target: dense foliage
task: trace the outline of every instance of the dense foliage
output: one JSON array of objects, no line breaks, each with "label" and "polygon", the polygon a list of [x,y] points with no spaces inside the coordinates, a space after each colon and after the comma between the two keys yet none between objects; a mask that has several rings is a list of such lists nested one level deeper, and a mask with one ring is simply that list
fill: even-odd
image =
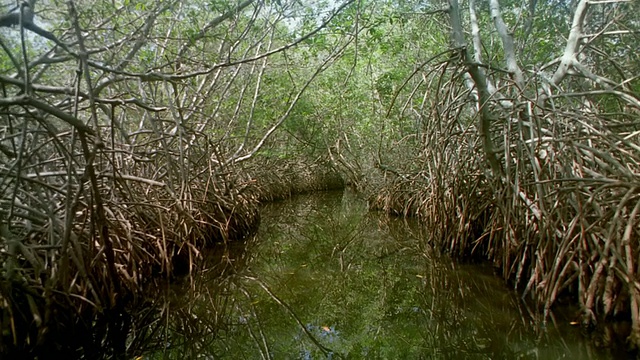
[{"label": "dense foliage", "polygon": [[[98,334],[78,342],[112,347],[114,352],[123,352],[121,335],[129,325],[122,315],[152,275],[188,271],[205,243],[241,237],[257,225],[256,200],[273,196],[251,190],[260,179],[272,178],[268,192],[278,192],[276,183],[306,182],[332,165],[350,185],[369,196],[371,207],[403,215],[420,216],[440,247],[455,256],[488,258],[514,286],[532,298],[546,315],[560,296],[572,296],[580,306],[583,326],[592,327],[597,321],[619,317],[633,320],[629,343],[640,346],[639,220],[640,203],[640,58],[636,50],[640,26],[638,2],[570,0],[537,1],[455,0],[429,2],[352,0],[340,2],[268,0],[220,1],[30,1],[2,6],[0,21],[0,169],[1,303],[2,351],[33,351],[34,344],[60,340],[54,334],[100,328]],[[320,181],[335,182],[334,176],[319,176]],[[74,310],[80,317],[60,316]]]}]

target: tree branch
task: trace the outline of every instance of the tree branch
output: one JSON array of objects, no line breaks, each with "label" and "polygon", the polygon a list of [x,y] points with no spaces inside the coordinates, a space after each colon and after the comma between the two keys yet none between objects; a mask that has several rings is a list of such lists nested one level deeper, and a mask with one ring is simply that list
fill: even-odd
[{"label": "tree branch", "polygon": [[507,68],[513,75],[515,84],[517,85],[519,89],[523,89],[524,85],[524,79],[522,71],[518,65],[515,54],[515,48],[513,38],[508,29],[501,15],[499,0],[490,0],[491,17],[493,18],[494,24],[498,33],[501,38],[503,46]]},{"label": "tree branch", "polygon": [[489,90],[485,73],[479,66],[471,61],[471,57],[467,48],[463,33],[462,23],[460,15],[460,10],[458,0],[449,0],[450,7],[449,10],[450,21],[452,29],[451,37],[452,37],[453,46],[460,49],[461,56],[469,74],[473,80],[478,93],[478,105],[480,114],[479,118],[478,127],[479,134],[483,141],[483,148],[486,160],[488,161],[492,170],[495,175],[499,175],[503,172],[496,155],[490,133],[490,123],[498,118],[490,109],[488,105],[491,98],[491,94]]},{"label": "tree branch", "polygon": [[574,63],[576,54],[578,53],[580,40],[583,35],[583,25],[589,6],[589,0],[580,0],[576,8],[574,15],[570,32],[565,49],[561,58],[559,67],[554,74],[550,82],[557,87],[563,79],[564,79],[573,63]]},{"label": "tree branch", "polygon": [[87,134],[95,135],[94,130],[87,126],[82,121],[58,108],[25,95],[19,95],[21,96],[0,98],[0,106],[23,105],[29,105],[41,110],[58,118],[73,126],[78,130]]}]

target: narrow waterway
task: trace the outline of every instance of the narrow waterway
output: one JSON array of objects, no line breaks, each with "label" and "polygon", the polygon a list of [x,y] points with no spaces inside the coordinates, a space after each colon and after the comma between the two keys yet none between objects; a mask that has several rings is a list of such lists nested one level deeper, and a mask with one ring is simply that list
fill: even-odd
[{"label": "narrow waterway", "polygon": [[171,286],[171,301],[166,304],[160,321],[168,324],[163,330],[163,349],[143,358],[308,359],[332,358],[369,359],[600,359],[614,358],[609,352],[600,351],[567,320],[556,317],[543,326],[515,293],[509,290],[490,268],[476,265],[459,265],[431,249],[415,222],[367,212],[366,203],[349,193],[339,192],[299,196],[289,200],[265,205],[262,211],[262,223],[258,235],[246,243],[221,248],[212,258],[223,258],[222,263],[204,264],[204,271],[195,279]]}]

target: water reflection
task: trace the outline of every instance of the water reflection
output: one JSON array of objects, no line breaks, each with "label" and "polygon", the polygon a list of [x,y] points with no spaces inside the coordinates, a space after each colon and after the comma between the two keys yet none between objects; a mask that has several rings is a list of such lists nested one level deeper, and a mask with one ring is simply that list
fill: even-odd
[{"label": "water reflection", "polygon": [[367,212],[365,203],[347,192],[303,196],[284,202],[265,205],[262,214],[262,225],[256,238],[235,248],[220,247],[225,254],[215,254],[213,264],[203,264],[203,273],[181,284],[165,287],[171,298],[149,319],[155,319],[137,332],[139,341],[150,345],[143,358],[315,359],[320,358],[377,359],[494,359],[498,358],[547,359],[594,359],[611,357],[597,351],[565,322],[543,329],[530,315],[526,307],[487,269],[477,266],[455,264],[427,246],[417,224],[400,219],[391,219]]}]

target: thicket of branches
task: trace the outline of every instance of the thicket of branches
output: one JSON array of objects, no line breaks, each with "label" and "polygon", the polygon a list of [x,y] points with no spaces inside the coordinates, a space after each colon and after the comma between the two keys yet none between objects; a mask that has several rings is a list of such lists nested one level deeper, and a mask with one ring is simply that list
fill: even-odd
[{"label": "thicket of branches", "polygon": [[286,163],[290,153],[308,152],[313,159],[328,156],[355,188],[378,191],[371,205],[404,214],[421,216],[444,250],[463,256],[481,255],[492,260],[504,275],[548,313],[560,296],[573,296],[581,306],[583,324],[588,327],[603,319],[620,317],[632,320],[631,344],[640,345],[639,225],[640,199],[640,61],[636,49],[640,26],[634,1],[559,1],[516,3],[508,1],[428,3],[346,1],[334,9],[292,1],[211,1],[37,2],[33,0],[3,9],[0,18],[0,132],[0,224],[1,248],[0,307],[3,350],[27,350],[60,334],[85,333],[90,327],[101,330],[67,349],[106,345],[119,353],[130,324],[122,309],[152,275],[188,271],[204,242],[241,236],[257,225],[256,198],[260,192],[247,191],[254,182],[240,168],[251,159],[253,168],[285,163],[282,178],[306,172]]},{"label": "thicket of branches", "polygon": [[287,50],[311,39],[325,28],[350,1],[294,29],[292,19],[301,17],[306,9],[296,2],[268,2],[248,0],[236,3],[222,2],[139,1],[109,2],[27,2],[3,9],[1,18],[0,105],[0,203],[1,225],[0,327],[3,331],[0,352],[47,352],[47,346],[61,346],[72,355],[106,354],[106,348],[121,354],[131,323],[124,307],[133,306],[152,275],[188,272],[200,250],[208,242],[243,237],[257,225],[256,198],[247,190],[254,182],[237,169],[241,162],[253,158],[292,112],[308,85],[339,55],[342,44],[336,44],[311,68],[297,67],[298,58],[287,56]]},{"label": "thicket of branches", "polygon": [[376,207],[411,215],[420,215],[445,250],[462,258],[477,255],[489,258],[518,289],[536,301],[547,316],[559,297],[571,296],[581,305],[581,322],[586,328],[606,319],[630,319],[633,325],[628,341],[634,347],[640,346],[640,243],[640,84],[638,80],[640,65],[635,49],[640,29],[637,3],[622,1],[531,2],[529,9],[492,0],[487,3],[449,1],[445,9],[436,9],[431,14],[451,26],[450,50],[437,54],[409,76],[402,89],[396,91],[394,100],[405,115],[417,112],[422,127],[418,134],[395,142],[400,149],[420,149],[411,167],[399,167],[383,154],[379,167],[394,180],[372,201]]}]

